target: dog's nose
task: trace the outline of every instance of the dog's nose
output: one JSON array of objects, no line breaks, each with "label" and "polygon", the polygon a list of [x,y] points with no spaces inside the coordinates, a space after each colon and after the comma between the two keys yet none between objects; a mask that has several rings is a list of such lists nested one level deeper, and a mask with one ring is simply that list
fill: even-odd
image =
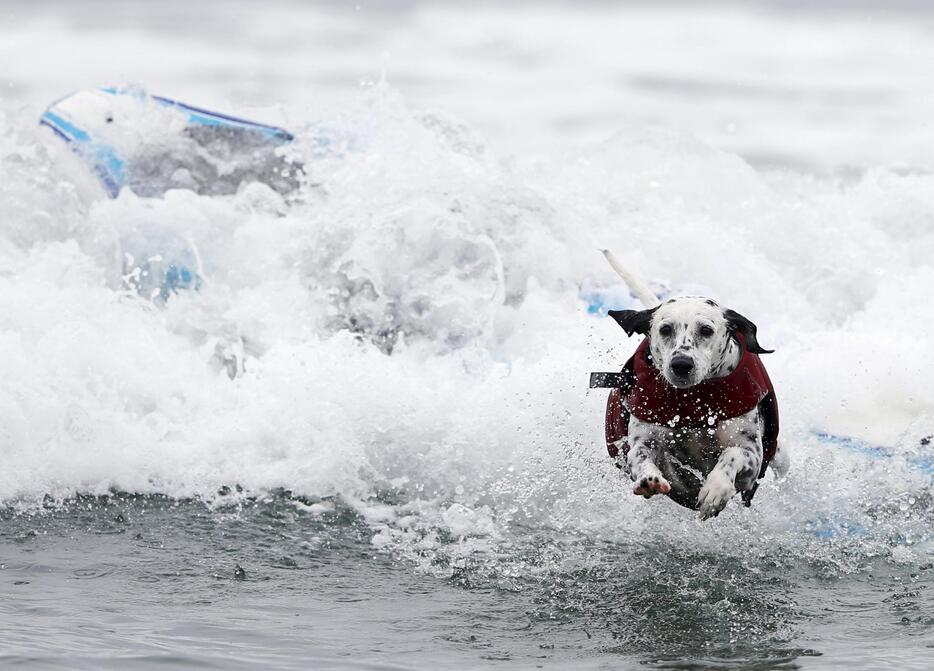
[{"label": "dog's nose", "polygon": [[694,367],[694,362],[690,357],[679,355],[672,358],[670,366],[674,374],[679,377],[685,377],[689,375]]}]

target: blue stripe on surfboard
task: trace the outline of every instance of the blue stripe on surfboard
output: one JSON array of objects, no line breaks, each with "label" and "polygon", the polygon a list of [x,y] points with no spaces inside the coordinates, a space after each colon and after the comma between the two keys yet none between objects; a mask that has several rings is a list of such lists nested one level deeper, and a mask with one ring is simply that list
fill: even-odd
[{"label": "blue stripe on surfboard", "polygon": [[60,116],[47,110],[40,119],[46,121],[47,125],[51,125],[56,128],[69,139],[81,142],[88,142],[90,138],[88,134]]},{"label": "blue stripe on surfboard", "polygon": [[106,145],[92,143],[89,135],[84,131],[62,117],[47,110],[40,119],[40,124],[49,127],[58,135],[72,145],[75,151],[79,151],[74,143],[78,143],[84,147],[93,148],[94,156],[93,169],[106,188],[111,197],[116,197],[125,180],[124,169],[124,161],[118,157],[113,148]]},{"label": "blue stripe on surfboard", "polygon": [[258,130],[270,137],[285,142],[290,142],[295,138],[291,133],[282,128],[259,123],[193,106],[174,100],[158,96],[152,96],[153,99],[163,104],[176,107],[189,113],[189,120],[206,125],[215,125],[219,126],[232,124],[242,126],[246,128]]},{"label": "blue stripe on surfboard", "polygon": [[583,287],[579,288],[579,298],[587,304],[587,314],[605,317],[610,309],[641,309],[641,303],[638,298],[629,293],[628,289],[622,289],[618,287],[603,288]]},{"label": "blue stripe on surfboard", "polygon": [[849,452],[874,459],[903,459],[906,465],[915,470],[934,476],[934,454],[928,455],[904,455],[890,447],[877,445],[868,442],[857,438],[832,434],[825,432],[816,431],[812,434],[823,442],[838,446]]},{"label": "blue stripe on surfboard", "polygon": [[851,537],[862,537],[868,535],[869,529],[863,525],[848,519],[836,516],[823,516],[818,518],[805,521],[805,530],[815,536],[822,539],[829,539],[843,535]]},{"label": "blue stripe on surfboard", "polygon": [[68,143],[72,142],[71,138],[52,123],[44,118],[41,118],[39,124],[50,128],[59,138]]},{"label": "blue stripe on surfboard", "polygon": [[[111,196],[116,197],[125,181],[124,168],[124,161],[118,157],[112,148],[101,145],[97,146],[97,157],[98,161],[95,165],[95,169],[109,191]],[[101,159],[106,163],[106,167],[100,164]]]},{"label": "blue stripe on surfboard", "polygon": [[[854,437],[837,435],[826,432],[814,431],[813,435],[824,444],[841,448],[846,451],[876,461],[889,461],[898,460],[905,467],[934,477],[934,455],[904,454],[892,447],[879,445]],[[829,513],[805,521],[804,531],[822,540],[833,540],[843,537],[857,539],[870,535],[871,531],[869,527],[849,517],[844,513]],[[902,539],[897,543],[901,544],[906,541]]]},{"label": "blue stripe on surfboard", "polygon": [[[293,134],[282,128],[245,119],[205,109],[162,96],[152,95],[151,99],[163,105],[175,107],[188,113],[189,121],[202,125],[217,126],[232,125],[259,131],[270,138],[285,142],[291,142],[294,138]],[[114,87],[107,87],[99,90],[112,95],[120,95],[126,92]]]}]

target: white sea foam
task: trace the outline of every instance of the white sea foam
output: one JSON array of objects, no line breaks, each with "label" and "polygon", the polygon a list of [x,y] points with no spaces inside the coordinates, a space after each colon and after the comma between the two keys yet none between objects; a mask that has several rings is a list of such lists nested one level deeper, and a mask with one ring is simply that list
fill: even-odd
[{"label": "white sea foam", "polygon": [[[709,543],[745,527],[768,534],[840,513],[866,524],[866,510],[929,487],[931,479],[896,457],[883,463],[819,443],[812,431],[848,434],[907,453],[928,430],[934,399],[925,371],[934,370],[934,352],[923,341],[934,320],[934,305],[926,296],[932,281],[934,175],[875,169],[844,179],[762,170],[681,130],[636,123],[614,125],[608,138],[532,160],[507,156],[462,122],[409,105],[396,89],[385,85],[361,92],[328,117],[288,108],[310,180],[290,204],[261,184],[244,185],[236,195],[211,197],[175,190],[160,198],[91,199],[61,147],[22,109],[5,108],[0,139],[0,407],[0,500],[6,503],[113,489],[213,498],[222,486],[238,484],[251,493],[283,488],[314,500],[333,496],[394,506],[390,516],[368,507],[380,544],[430,542],[430,529],[446,529],[455,536],[495,537],[509,522],[611,536],[643,530],[649,510],[675,529],[688,524],[685,510],[635,498],[606,458],[602,435],[605,392],[586,390],[587,372],[616,368],[635,347],[611,320],[589,314],[580,287],[620,291],[598,250],[609,246],[629,265],[673,288],[706,292],[758,322],[761,342],[778,350],[766,360],[781,400],[784,442],[792,451],[793,471],[786,483],[765,482],[752,510],[728,509]],[[122,242],[137,234],[150,241],[153,229],[191,245],[203,262],[204,288],[172,297],[163,308],[123,288]],[[341,138],[338,150],[321,152],[321,128]],[[233,351],[242,370],[232,381],[221,362]]]}]

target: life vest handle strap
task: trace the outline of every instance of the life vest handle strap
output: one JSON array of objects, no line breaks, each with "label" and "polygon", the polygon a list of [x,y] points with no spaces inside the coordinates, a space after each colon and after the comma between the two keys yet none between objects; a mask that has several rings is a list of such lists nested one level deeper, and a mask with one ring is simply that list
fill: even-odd
[{"label": "life vest handle strap", "polygon": [[591,372],[590,377],[589,388],[621,388],[625,386],[628,380],[629,376],[622,372]]}]

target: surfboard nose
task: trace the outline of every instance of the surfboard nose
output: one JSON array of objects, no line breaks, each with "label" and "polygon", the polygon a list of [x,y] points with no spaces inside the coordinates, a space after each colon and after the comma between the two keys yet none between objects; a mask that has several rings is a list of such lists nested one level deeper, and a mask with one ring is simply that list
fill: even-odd
[{"label": "surfboard nose", "polygon": [[78,91],[53,102],[40,117],[40,124],[49,128],[66,143],[97,178],[110,197],[116,197],[122,188],[129,187],[139,196],[154,197],[174,188],[189,189],[201,194],[224,195],[235,193],[242,182],[261,181],[281,194],[295,190],[301,182],[304,167],[296,160],[282,156],[276,149],[293,141],[294,135],[283,128],[201,108],[166,97],[150,95],[141,90],[110,87]]}]

